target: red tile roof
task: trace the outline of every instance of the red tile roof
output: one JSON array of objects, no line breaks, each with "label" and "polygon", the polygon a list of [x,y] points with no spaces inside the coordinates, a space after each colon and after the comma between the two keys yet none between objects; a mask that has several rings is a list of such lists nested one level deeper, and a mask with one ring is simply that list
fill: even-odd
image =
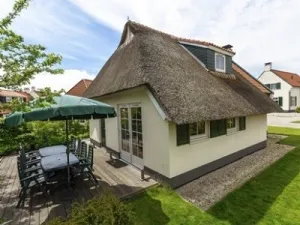
[{"label": "red tile roof", "polygon": [[270,90],[266,87],[259,81],[255,78],[248,72],[236,63],[234,62],[233,61],[232,66],[233,70],[240,74],[242,76],[252,84],[264,93],[269,94],[270,94],[273,92]]},{"label": "red tile roof", "polygon": [[78,96],[82,97],[84,93],[89,86],[92,82],[92,80],[87,79],[83,79],[81,80],[70,89],[67,93],[67,94],[71,95]]},{"label": "red tile roof", "polygon": [[27,98],[27,95],[25,93],[17,91],[9,90],[0,90],[0,96],[9,97],[16,97]]},{"label": "red tile roof", "polygon": [[289,72],[276,70],[272,69],[271,71],[285,81],[289,84],[294,87],[300,87],[300,76],[298,74]]},{"label": "red tile roof", "polygon": [[235,52],[231,49],[224,48],[215,44],[210,42],[193,39],[184,38],[180,37],[177,37],[173,35],[157,30],[142,24],[132,21],[128,21],[126,25],[125,26],[128,24],[135,28],[136,29],[148,30],[156,32],[161,34],[166,35],[180,42],[187,42],[187,43],[203,45],[208,46],[212,46],[234,54]]}]

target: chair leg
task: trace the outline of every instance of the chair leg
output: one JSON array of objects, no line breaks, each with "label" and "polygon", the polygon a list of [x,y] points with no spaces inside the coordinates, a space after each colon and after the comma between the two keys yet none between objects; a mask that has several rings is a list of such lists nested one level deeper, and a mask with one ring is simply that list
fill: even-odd
[{"label": "chair leg", "polygon": [[98,184],[98,181],[92,172],[92,171],[88,166],[88,170],[91,177],[92,176],[93,179],[96,184]]},{"label": "chair leg", "polygon": [[26,196],[26,192],[22,187],[22,189],[19,195],[19,200],[17,204],[16,208],[19,208],[22,202],[23,204],[24,201]]}]

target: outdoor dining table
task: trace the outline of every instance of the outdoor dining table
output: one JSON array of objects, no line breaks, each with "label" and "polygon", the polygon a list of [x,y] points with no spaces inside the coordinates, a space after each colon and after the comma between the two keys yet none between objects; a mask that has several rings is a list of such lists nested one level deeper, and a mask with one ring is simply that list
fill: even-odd
[{"label": "outdoor dining table", "polygon": [[59,154],[66,153],[66,151],[67,147],[64,145],[57,145],[53,146],[46,147],[39,149],[39,153],[41,157],[43,157]]},{"label": "outdoor dining table", "polygon": [[[48,156],[41,158],[41,162],[40,162],[42,170],[46,173],[52,172],[58,170],[60,170],[66,168],[68,164],[67,161],[67,154],[65,153],[60,153],[62,154],[57,154]],[[69,153],[69,164],[70,166],[79,163],[79,159],[74,155],[75,154]]]}]

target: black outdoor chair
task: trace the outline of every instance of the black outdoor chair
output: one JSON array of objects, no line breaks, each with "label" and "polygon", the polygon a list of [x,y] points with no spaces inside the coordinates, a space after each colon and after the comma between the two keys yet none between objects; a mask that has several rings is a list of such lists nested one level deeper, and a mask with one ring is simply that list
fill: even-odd
[{"label": "black outdoor chair", "polygon": [[40,163],[41,158],[38,153],[34,153],[30,154],[26,153],[25,152],[22,146],[23,145],[20,145],[19,156],[22,163],[26,168],[29,167],[39,165]]},{"label": "black outdoor chair", "polygon": [[[80,164],[79,162],[80,171],[80,175],[83,176],[87,175],[88,177],[93,179],[95,183],[99,183],[98,182],[92,171],[93,171],[93,167],[94,151],[94,147],[91,145],[89,145],[88,150],[88,152],[85,157],[80,158]],[[87,148],[87,143],[83,144],[83,148]]]},{"label": "black outdoor chair", "polygon": [[69,145],[69,149],[71,153],[75,154],[76,148],[76,138],[73,136],[71,136],[71,139]]},{"label": "black outdoor chair", "polygon": [[76,142],[76,146],[74,154],[76,157],[80,158],[81,154],[81,145],[82,141],[79,139],[77,139]]},{"label": "black outdoor chair", "polygon": [[46,192],[46,184],[44,174],[42,170],[41,170],[39,166],[35,166],[33,165],[29,168],[26,167],[29,166],[23,163],[22,158],[18,157],[17,162],[18,172],[21,189],[19,195],[19,200],[16,207],[18,208],[24,201],[26,197],[28,191],[31,191],[34,187],[38,186],[42,188],[44,195]]}]

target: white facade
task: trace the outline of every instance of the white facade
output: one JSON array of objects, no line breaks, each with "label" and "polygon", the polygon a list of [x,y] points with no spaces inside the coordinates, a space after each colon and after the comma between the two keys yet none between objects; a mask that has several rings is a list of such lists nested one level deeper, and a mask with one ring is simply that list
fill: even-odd
[{"label": "white facade", "polygon": [[[97,99],[113,106],[117,112],[120,105],[125,104],[137,103],[141,104],[142,114],[143,140],[143,149],[144,153],[143,160],[143,166],[151,169],[166,177],[171,178],[236,152],[262,142],[266,141],[266,136],[267,122],[266,115],[251,116],[246,118],[246,130],[240,131],[230,132],[226,135],[219,136],[214,138],[207,138],[203,140],[189,144],[177,146],[176,133],[176,124],[167,121],[157,103],[146,87],[141,87],[121,92]],[[121,151],[120,136],[120,115],[118,111],[118,117],[105,119],[106,133],[106,146],[116,151]],[[100,120],[92,120],[90,123],[90,137],[96,141],[101,142]]]},{"label": "white facade", "polygon": [[[271,96],[273,100],[278,99],[282,96],[282,109],[286,111],[290,111],[295,110],[299,105],[300,107],[300,88],[298,87],[293,87],[288,83],[272,72],[272,63],[267,63],[269,64],[265,65],[265,69],[258,79],[259,81],[265,85],[268,84],[273,84],[280,83],[280,89],[275,89],[271,88],[271,90],[275,93]],[[291,101],[291,97],[295,97],[298,99],[296,100],[297,104],[292,106]]]}]

